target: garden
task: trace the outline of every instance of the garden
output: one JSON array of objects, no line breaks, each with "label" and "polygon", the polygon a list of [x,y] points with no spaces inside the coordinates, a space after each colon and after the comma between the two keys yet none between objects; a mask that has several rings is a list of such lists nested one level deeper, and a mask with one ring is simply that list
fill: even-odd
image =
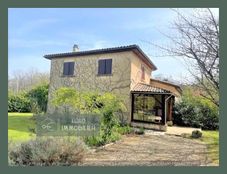
[{"label": "garden", "polygon": [[[55,165],[80,165],[82,164],[88,150],[92,148],[98,148],[107,144],[120,141],[125,135],[134,134],[143,136],[144,133],[144,129],[135,130],[128,125],[120,122],[119,113],[123,113],[126,109],[121,99],[113,94],[107,93],[90,92],[79,92],[71,88],[60,88],[56,91],[52,101],[53,106],[60,112],[64,113],[68,112],[79,113],[95,113],[101,115],[101,126],[99,134],[94,136],[78,137],[36,137],[36,117],[33,116],[37,113],[45,113],[46,111],[48,89],[48,85],[42,85],[34,88],[29,91],[21,93],[16,95],[10,94],[8,102],[9,107],[8,122],[9,154],[9,161],[10,165],[40,165],[44,166]],[[174,117],[173,124],[178,126],[193,127],[197,127],[202,128],[202,135],[199,139],[199,141],[204,142],[207,147],[209,157],[215,165],[219,163],[219,149],[218,116],[218,110],[212,103],[197,96],[193,96],[191,88],[185,88],[181,100],[178,101],[174,110]]]}]

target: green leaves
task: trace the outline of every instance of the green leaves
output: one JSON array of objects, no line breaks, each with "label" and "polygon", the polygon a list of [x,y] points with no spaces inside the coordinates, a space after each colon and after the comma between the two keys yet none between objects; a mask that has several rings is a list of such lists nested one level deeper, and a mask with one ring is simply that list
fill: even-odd
[{"label": "green leaves", "polygon": [[174,119],[174,123],[181,126],[200,127],[203,129],[210,130],[214,130],[219,128],[218,107],[208,100],[203,98],[204,97],[196,96],[191,89],[186,89],[183,94],[182,98],[180,102],[176,103],[174,110],[175,110],[173,117]]},{"label": "green leaves", "polygon": [[123,102],[120,97],[108,92],[104,93],[100,93],[96,91],[83,91],[79,92],[72,88],[61,88],[55,91],[52,101],[52,104],[58,108],[62,107],[66,109],[62,111],[69,111],[84,113],[97,113],[102,115],[101,122],[101,126],[100,135],[93,137],[87,138],[87,142],[89,142],[92,144],[104,144],[109,141],[112,137],[113,139],[114,133],[113,128],[119,125],[119,118],[117,115],[118,112],[122,112],[126,111],[126,108]]},{"label": "green leaves", "polygon": [[48,85],[46,84],[45,84],[35,87],[34,88],[27,92],[22,92],[18,94],[15,94],[9,93],[8,102],[8,112],[31,112],[35,113],[42,112],[46,112],[47,107],[48,93]]}]

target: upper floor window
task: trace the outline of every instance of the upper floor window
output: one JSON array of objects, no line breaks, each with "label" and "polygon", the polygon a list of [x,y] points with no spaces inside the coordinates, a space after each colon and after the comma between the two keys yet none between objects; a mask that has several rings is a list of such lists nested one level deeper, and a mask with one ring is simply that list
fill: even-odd
[{"label": "upper floor window", "polygon": [[74,66],[75,62],[64,62],[63,71],[63,75],[66,76],[70,76],[74,75]]},{"label": "upper floor window", "polygon": [[142,71],[141,75],[141,79],[144,80],[145,80],[145,70],[144,66],[141,66],[141,73]]},{"label": "upper floor window", "polygon": [[98,75],[107,75],[112,74],[112,59],[102,59],[98,61]]}]

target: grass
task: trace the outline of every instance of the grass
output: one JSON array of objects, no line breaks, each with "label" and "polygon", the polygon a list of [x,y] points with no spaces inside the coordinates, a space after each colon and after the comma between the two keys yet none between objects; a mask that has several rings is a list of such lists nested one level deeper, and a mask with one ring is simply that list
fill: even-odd
[{"label": "grass", "polygon": [[[203,142],[207,145],[208,155],[209,159],[210,159],[212,164],[217,165],[219,165],[219,131],[202,131],[202,137],[198,139]],[[192,138],[190,134],[182,134],[181,136],[185,138],[193,139],[195,138]]]},{"label": "grass", "polygon": [[203,134],[201,140],[202,141],[207,144],[209,158],[213,161],[211,162],[218,165],[219,163],[219,132],[217,131],[204,131],[202,132]]},{"label": "grass", "polygon": [[[8,137],[9,141],[15,142],[20,141],[20,142],[29,140],[30,139],[35,138],[35,134],[28,130],[35,127],[35,123],[33,119],[32,121],[32,113],[8,113]],[[219,165],[219,132],[217,131],[202,131],[203,135],[202,134],[202,138],[199,139],[206,144],[207,144],[208,149],[208,153],[209,157],[212,161],[212,163]]]},{"label": "grass", "polygon": [[28,130],[35,127],[35,123],[33,119],[32,121],[32,113],[8,113],[8,140],[9,142],[26,141],[35,137],[35,134]]}]

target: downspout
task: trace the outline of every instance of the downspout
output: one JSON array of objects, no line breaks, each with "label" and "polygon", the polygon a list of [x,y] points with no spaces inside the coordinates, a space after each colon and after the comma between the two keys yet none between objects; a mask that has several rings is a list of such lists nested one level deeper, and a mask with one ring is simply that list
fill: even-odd
[{"label": "downspout", "polygon": [[166,126],[167,118],[167,109],[166,104],[167,106],[167,101],[173,96],[175,95],[171,94],[170,96],[165,99],[165,118],[164,122]]}]

